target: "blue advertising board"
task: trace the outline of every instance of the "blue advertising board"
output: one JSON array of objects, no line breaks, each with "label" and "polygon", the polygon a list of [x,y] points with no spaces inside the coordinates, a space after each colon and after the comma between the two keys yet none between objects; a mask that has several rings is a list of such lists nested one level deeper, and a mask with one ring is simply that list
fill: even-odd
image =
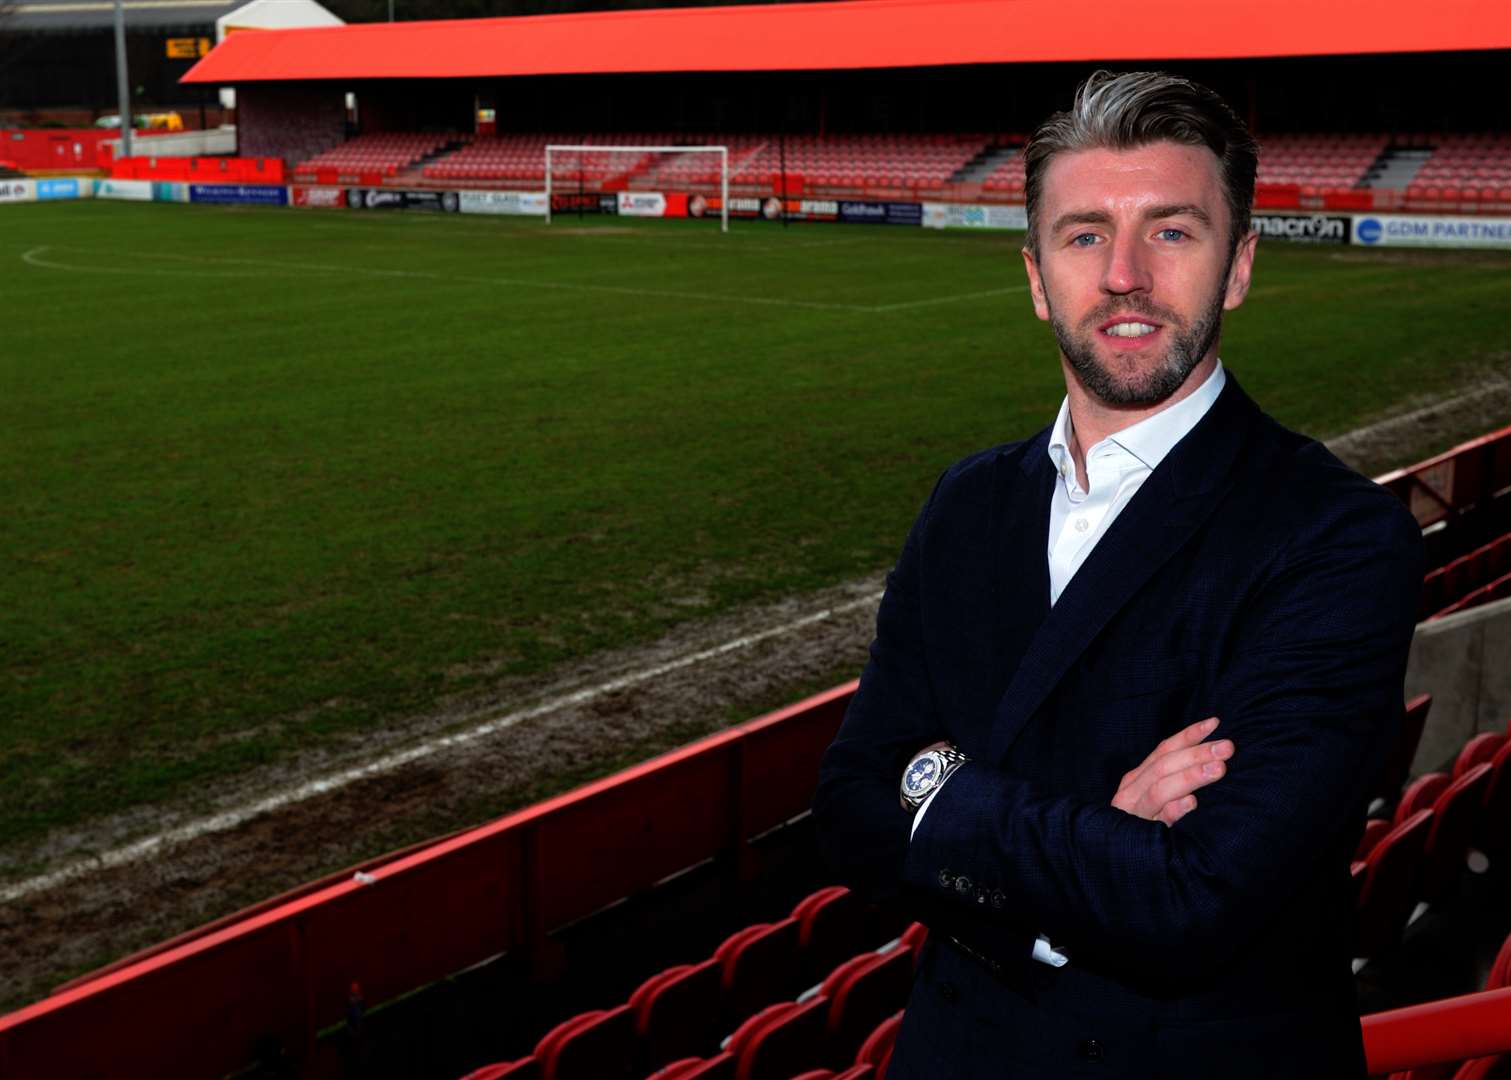
[{"label": "blue advertising board", "polygon": [[81,197],[80,184],[78,178],[62,178],[60,179],[44,179],[36,181],[36,199],[41,200],[75,199]]},{"label": "blue advertising board", "polygon": [[288,205],[288,188],[279,185],[241,184],[190,184],[189,189],[189,201],[196,203],[224,203],[233,204]]}]

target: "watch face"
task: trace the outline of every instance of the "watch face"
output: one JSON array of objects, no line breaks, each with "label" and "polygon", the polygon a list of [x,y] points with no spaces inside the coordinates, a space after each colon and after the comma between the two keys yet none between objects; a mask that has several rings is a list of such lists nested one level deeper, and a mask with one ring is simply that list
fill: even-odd
[{"label": "watch face", "polygon": [[916,796],[926,793],[932,788],[940,775],[943,767],[943,760],[937,753],[932,751],[916,758],[907,771],[904,778],[904,788],[909,795]]}]

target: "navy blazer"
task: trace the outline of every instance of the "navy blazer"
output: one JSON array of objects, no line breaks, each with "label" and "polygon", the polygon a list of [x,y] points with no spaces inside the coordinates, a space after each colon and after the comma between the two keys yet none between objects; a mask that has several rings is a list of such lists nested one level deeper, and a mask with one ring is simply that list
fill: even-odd
[{"label": "navy blazer", "polygon": [[[1231,376],[1216,403],[1148,478],[1050,608],[1046,532],[1055,471],[1046,452],[1048,433],[971,456],[945,472],[910,532],[881,604],[870,659],[840,732],[824,756],[814,811],[821,847],[842,881],[871,896],[897,901],[931,928],[888,1078],[1061,1077],[1364,1077],[1364,1059],[1351,966],[1352,853],[1361,829],[1368,784],[1399,731],[1405,665],[1423,567],[1419,527],[1396,498],[1261,412]],[[1168,735],[1212,714],[1237,747],[1226,776],[1198,793],[1198,808],[1170,828],[1111,807],[1119,779]],[[971,758],[938,793],[912,840],[897,788],[908,758],[934,740],[949,739]],[[1071,958],[1058,970],[1029,959],[1039,931]]]}]

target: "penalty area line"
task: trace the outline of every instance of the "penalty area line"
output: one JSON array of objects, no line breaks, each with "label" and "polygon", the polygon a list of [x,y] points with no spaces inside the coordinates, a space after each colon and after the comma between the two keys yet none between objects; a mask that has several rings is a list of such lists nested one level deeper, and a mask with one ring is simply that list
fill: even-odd
[{"label": "penalty area line", "polygon": [[659,677],[757,644],[878,602],[883,594],[878,591],[755,633],[739,636],[734,639],[494,718],[458,733],[427,740],[410,748],[385,755],[370,762],[288,788],[257,801],[161,832],[96,856],[79,859],[54,871],[0,888],[0,903],[9,903],[101,871],[130,865],[154,854],[220,832],[228,831],[260,816],[390,772],[427,757],[474,743],[517,725],[569,707],[581,705]]}]

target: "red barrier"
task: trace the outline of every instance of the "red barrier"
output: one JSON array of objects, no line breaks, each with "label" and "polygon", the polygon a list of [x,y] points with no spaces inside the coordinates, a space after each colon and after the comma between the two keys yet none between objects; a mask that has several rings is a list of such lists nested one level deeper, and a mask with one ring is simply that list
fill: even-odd
[{"label": "red barrier", "polygon": [[1511,489],[1511,426],[1470,441],[1418,464],[1380,476],[1378,482],[1393,491],[1410,509],[1423,528],[1455,518],[1479,508]]},{"label": "red barrier", "polygon": [[812,800],[818,759],[834,734],[857,684],[853,682],[403,857],[390,858],[358,879],[337,880],[273,908],[262,908],[177,940],[182,943],[98,976],[0,1019],[0,1075],[222,1075],[252,1061],[255,1041],[272,1034],[297,1053],[312,1051],[318,1031],[342,1018],[350,981],[360,980],[372,1004],[398,996],[505,950],[524,950],[538,971],[550,970],[547,933],[718,854],[730,855],[742,879],[758,876],[751,840],[805,812]]},{"label": "red barrier", "polygon": [[75,170],[91,171],[98,167],[102,142],[117,138],[119,133],[102,129],[87,128],[83,129],[46,129],[0,130],[0,159],[14,162],[23,172],[37,172]]},{"label": "red barrier", "polygon": [[1453,1062],[1511,1052],[1511,988],[1502,988],[1364,1016],[1362,1022],[1369,1075],[1382,1075],[1422,1065]]},{"label": "red barrier", "polygon": [[285,180],[284,160],[277,158],[248,158],[209,156],[134,156],[115,160],[111,166],[111,177],[119,179],[168,180],[204,183],[254,183],[283,184]]}]

